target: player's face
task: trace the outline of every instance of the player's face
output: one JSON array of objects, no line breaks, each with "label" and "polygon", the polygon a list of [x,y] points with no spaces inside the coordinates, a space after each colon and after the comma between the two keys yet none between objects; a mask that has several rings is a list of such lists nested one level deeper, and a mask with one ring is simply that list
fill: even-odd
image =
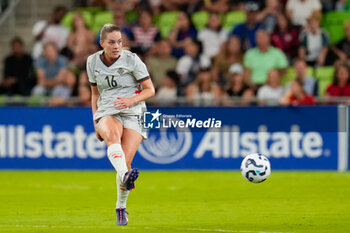
[{"label": "player's face", "polygon": [[122,37],[121,32],[116,31],[112,31],[114,32],[107,33],[106,37],[102,42],[101,40],[100,44],[104,50],[106,56],[111,59],[116,59],[120,55],[122,48]]}]

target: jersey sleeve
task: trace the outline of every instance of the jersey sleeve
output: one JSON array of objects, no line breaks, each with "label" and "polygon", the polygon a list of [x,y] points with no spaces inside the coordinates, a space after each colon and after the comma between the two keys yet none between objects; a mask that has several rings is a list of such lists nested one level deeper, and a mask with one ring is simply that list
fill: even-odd
[{"label": "jersey sleeve", "polygon": [[92,64],[92,56],[91,56],[89,57],[88,57],[86,65],[86,69],[89,81],[91,85],[97,85],[96,78],[94,75]]},{"label": "jersey sleeve", "polygon": [[137,82],[141,82],[150,78],[150,76],[146,67],[146,66],[136,54],[135,55],[135,61],[134,65],[133,74]]}]

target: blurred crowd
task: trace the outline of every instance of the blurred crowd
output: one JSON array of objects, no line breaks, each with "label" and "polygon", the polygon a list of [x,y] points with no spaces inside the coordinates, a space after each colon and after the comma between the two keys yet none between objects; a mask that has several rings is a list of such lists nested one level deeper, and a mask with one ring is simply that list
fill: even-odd
[{"label": "blurred crowd", "polygon": [[[4,59],[4,77],[0,87],[0,94],[11,96],[17,95],[38,97],[43,96],[50,97],[49,106],[90,106],[90,89],[85,68],[87,56],[101,49],[98,30],[94,30],[80,9],[92,9],[113,14],[112,22],[121,28],[123,35],[123,47],[138,54],[147,66],[157,91],[153,101],[159,104],[175,104],[179,98],[193,105],[247,105],[253,103],[263,105],[316,105],[315,97],[321,95],[333,97],[343,97],[350,96],[350,21],[340,26],[346,36],[335,43],[331,43],[329,32],[321,27],[323,18],[330,12],[347,12],[349,2],[344,0],[268,0],[264,1],[224,0],[138,0],[125,1],[105,0],[75,0],[75,9],[68,9],[63,6],[57,6],[49,19],[36,22],[32,31],[35,42],[30,54],[26,54],[23,40],[17,36],[11,42],[12,53]],[[316,72],[323,67],[330,67],[327,86],[321,86]],[[176,15],[174,24],[169,20],[168,30],[158,23],[161,17],[172,17]],[[68,27],[62,24],[69,13],[71,17]],[[244,19],[237,23],[233,22],[239,17]],[[233,21],[232,26],[226,27],[229,20]],[[76,97],[79,101],[71,102],[72,97]]]}]

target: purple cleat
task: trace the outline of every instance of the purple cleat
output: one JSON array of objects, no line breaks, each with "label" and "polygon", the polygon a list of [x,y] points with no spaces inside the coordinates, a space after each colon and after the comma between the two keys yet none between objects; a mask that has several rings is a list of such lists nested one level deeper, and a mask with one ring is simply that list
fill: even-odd
[{"label": "purple cleat", "polygon": [[117,210],[116,208],[117,218],[116,224],[121,226],[129,224],[128,223],[128,221],[126,208],[118,208]]},{"label": "purple cleat", "polygon": [[135,188],[134,182],[136,181],[139,175],[139,171],[137,169],[133,169],[125,173],[124,179],[123,182],[127,190],[131,190]]}]

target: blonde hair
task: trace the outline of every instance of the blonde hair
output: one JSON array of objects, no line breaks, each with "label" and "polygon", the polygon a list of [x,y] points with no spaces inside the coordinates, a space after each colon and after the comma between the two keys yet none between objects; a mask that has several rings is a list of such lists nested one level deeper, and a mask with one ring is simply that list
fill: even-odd
[{"label": "blonde hair", "polygon": [[117,26],[113,24],[105,24],[102,28],[100,32],[100,40],[103,41],[104,41],[107,35],[107,33],[110,33],[114,31],[121,32],[120,28]]}]

